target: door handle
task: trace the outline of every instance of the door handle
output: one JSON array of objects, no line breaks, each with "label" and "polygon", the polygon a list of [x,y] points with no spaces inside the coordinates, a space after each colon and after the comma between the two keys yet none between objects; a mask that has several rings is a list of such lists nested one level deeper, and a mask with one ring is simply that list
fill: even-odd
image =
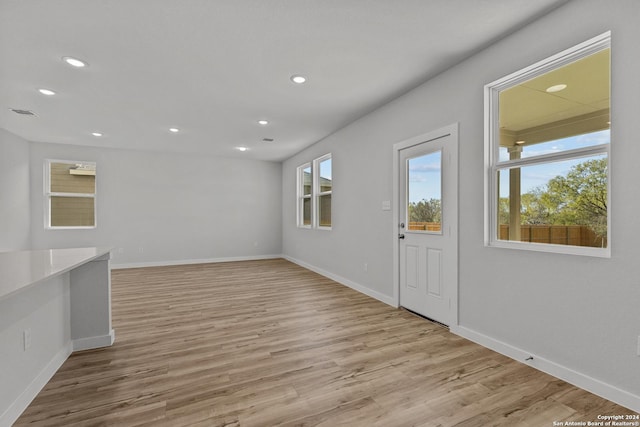
[{"label": "door handle", "polygon": [[398,237],[398,239],[405,239],[405,235],[403,234],[399,234]]}]

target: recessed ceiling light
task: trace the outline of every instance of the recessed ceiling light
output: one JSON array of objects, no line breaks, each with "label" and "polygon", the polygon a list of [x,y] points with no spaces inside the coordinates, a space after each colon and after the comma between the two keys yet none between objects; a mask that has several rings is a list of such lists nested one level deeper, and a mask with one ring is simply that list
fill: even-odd
[{"label": "recessed ceiling light", "polygon": [[267,125],[269,122],[266,120],[258,120],[258,124],[263,125]]},{"label": "recessed ceiling light", "polygon": [[169,128],[169,131],[173,133],[178,133],[180,130],[178,128],[172,127],[173,128]]},{"label": "recessed ceiling light", "polygon": [[568,86],[565,84],[558,84],[548,87],[545,92],[552,93],[558,92],[563,90]]},{"label": "recessed ceiling light", "polygon": [[291,81],[297,84],[301,84],[306,82],[307,79],[303,76],[299,75],[292,75],[290,79],[291,79]]},{"label": "recessed ceiling light", "polygon": [[516,143],[514,144],[521,145],[525,144],[525,141],[523,140],[519,140],[514,142]]},{"label": "recessed ceiling light", "polygon": [[92,135],[96,137],[100,137],[104,135],[103,134],[99,132],[92,132]]},{"label": "recessed ceiling light", "polygon": [[244,152],[248,150],[248,148],[243,146],[238,146],[240,147],[236,147],[236,149],[242,152]]},{"label": "recessed ceiling light", "polygon": [[41,94],[49,96],[52,96],[56,94],[57,93],[49,89],[42,88],[38,89],[38,90]]},{"label": "recessed ceiling light", "polygon": [[78,68],[82,68],[87,66],[88,64],[85,62],[76,58],[68,56],[66,56],[62,58],[66,63],[74,67]]}]

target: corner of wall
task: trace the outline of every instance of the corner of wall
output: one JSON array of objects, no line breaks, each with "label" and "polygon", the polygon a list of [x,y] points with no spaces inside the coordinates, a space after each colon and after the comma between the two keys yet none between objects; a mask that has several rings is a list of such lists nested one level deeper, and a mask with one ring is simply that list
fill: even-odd
[{"label": "corner of wall", "polygon": [[21,250],[28,249],[31,245],[31,231],[30,214],[31,210],[30,193],[30,142],[4,129],[0,129],[0,151],[2,155],[0,159],[0,232],[0,250]]}]

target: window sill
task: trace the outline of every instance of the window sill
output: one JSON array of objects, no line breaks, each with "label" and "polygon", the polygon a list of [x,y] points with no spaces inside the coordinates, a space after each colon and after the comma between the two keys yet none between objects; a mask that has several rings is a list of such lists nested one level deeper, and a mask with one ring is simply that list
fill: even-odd
[{"label": "window sill", "polygon": [[611,252],[610,248],[602,248],[584,247],[563,245],[540,243],[519,242],[505,241],[492,241],[485,245],[485,247],[520,250],[570,255],[585,256],[603,258],[611,258]]},{"label": "window sill", "polygon": [[94,226],[59,226],[51,227],[47,226],[46,228],[45,226],[45,231],[66,230],[88,230],[95,229],[98,227]]}]

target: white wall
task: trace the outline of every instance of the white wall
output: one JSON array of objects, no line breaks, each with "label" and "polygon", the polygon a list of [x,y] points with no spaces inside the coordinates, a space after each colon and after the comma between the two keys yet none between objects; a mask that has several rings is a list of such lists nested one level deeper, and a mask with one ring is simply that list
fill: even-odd
[{"label": "white wall", "polygon": [[[146,265],[199,260],[215,260],[271,256],[281,254],[281,167],[279,163],[215,157],[121,150],[37,143],[31,143],[31,203],[32,245],[34,249],[97,246],[114,246],[112,265]],[[97,228],[89,230],[44,230],[43,166],[45,159],[97,161]]]},{"label": "white wall", "polygon": [[[69,272],[48,280],[5,299],[0,300],[0,371],[0,426],[11,425],[71,353],[69,285]],[[25,330],[30,330],[31,344],[25,351],[23,334]]]},{"label": "white wall", "polygon": [[[459,329],[520,353],[533,354],[567,374],[575,371],[576,376],[608,394],[640,411],[640,357],[636,354],[640,330],[640,249],[637,238],[640,234],[640,201],[637,194],[640,123],[640,58],[637,54],[637,43],[640,38],[640,3],[636,0],[574,0],[414,90],[357,121],[283,163],[283,254],[383,295],[387,299],[393,295],[393,248],[395,236],[391,212],[381,210],[381,201],[392,199],[392,147],[394,143],[459,121],[460,128],[459,189]],[[487,248],[483,245],[483,134],[483,85],[607,31],[612,30],[612,129],[611,176],[612,258],[606,259]],[[295,167],[328,151],[333,153],[333,230],[329,232],[296,228]],[[365,261],[369,267],[366,273],[363,268]]]},{"label": "white wall", "polygon": [[29,187],[30,183],[29,164],[29,142],[0,128],[0,251],[29,249],[30,243],[30,210]]}]

